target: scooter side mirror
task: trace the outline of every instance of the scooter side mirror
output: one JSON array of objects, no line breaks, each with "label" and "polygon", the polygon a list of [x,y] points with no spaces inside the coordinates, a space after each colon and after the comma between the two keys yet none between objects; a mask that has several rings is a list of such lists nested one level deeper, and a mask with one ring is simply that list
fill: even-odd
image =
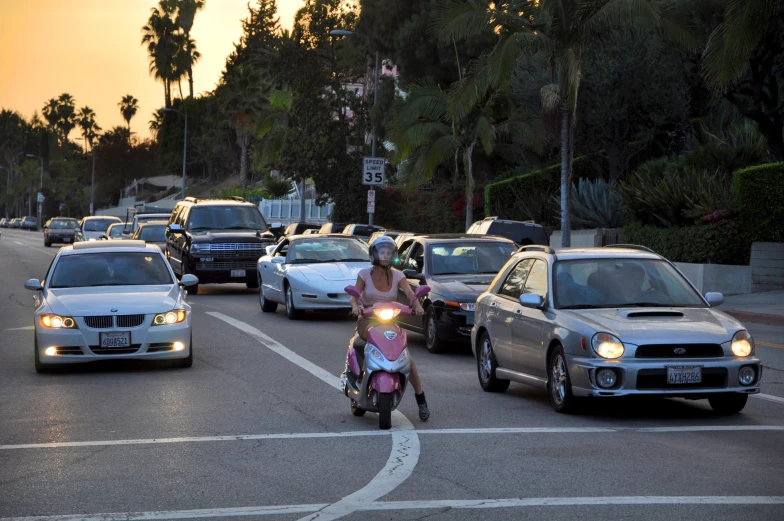
[{"label": "scooter side mirror", "polygon": [[429,293],[431,289],[429,286],[425,285],[421,285],[415,290],[414,295],[416,299],[420,298]]},{"label": "scooter side mirror", "polygon": [[344,291],[351,296],[358,298],[360,298],[361,294],[357,287],[352,285],[351,285],[344,287]]}]

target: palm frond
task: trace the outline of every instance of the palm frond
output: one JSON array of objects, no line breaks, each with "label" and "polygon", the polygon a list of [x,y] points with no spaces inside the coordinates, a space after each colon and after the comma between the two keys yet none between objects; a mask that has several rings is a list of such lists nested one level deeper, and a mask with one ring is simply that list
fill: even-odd
[{"label": "palm frond", "polygon": [[475,121],[473,128],[473,139],[480,143],[486,155],[491,155],[493,151],[496,139],[496,127],[484,114]]},{"label": "palm frond", "polygon": [[450,45],[455,41],[461,41],[488,31],[493,17],[486,4],[478,0],[439,0],[437,7],[437,14],[429,28],[430,37],[437,40],[444,45]]}]

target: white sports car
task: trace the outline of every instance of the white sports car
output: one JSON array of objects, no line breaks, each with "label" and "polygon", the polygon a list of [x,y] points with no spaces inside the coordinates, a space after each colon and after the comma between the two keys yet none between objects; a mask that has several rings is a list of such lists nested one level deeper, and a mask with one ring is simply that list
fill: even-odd
[{"label": "white sports car", "polygon": [[349,297],[344,290],[345,286],[356,283],[359,270],[370,266],[367,244],[355,237],[337,234],[311,235],[292,236],[285,238],[276,245],[267,247],[267,254],[259,259],[258,264],[260,305],[263,312],[275,312],[279,303],[285,304],[287,316],[291,319],[300,318],[305,310],[350,309]]},{"label": "white sports car", "polygon": [[44,280],[32,279],[25,283],[26,288],[36,292],[34,322],[35,330],[34,351],[36,371],[41,372],[56,364],[68,364],[119,358],[133,358],[153,360],[176,360],[180,367],[190,367],[193,361],[192,342],[191,309],[185,300],[187,293],[184,288],[197,283],[198,279],[192,275],[184,275],[179,284],[159,248],[140,241],[86,241],[62,248],[55,257]]}]

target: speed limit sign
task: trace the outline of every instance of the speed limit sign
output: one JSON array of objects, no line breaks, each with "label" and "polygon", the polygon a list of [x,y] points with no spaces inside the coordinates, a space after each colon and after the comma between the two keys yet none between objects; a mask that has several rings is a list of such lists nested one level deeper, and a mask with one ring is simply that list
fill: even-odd
[{"label": "speed limit sign", "polygon": [[363,177],[362,179],[363,185],[382,185],[385,181],[385,158],[365,157],[364,162]]}]

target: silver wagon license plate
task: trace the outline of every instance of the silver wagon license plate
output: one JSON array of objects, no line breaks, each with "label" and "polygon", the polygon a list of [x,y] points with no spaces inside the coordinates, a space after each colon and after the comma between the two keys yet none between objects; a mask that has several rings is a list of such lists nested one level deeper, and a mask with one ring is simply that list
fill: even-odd
[{"label": "silver wagon license plate", "polygon": [[672,385],[689,384],[696,384],[701,383],[702,370],[702,366],[671,366],[667,368],[667,383]]},{"label": "silver wagon license plate", "polygon": [[130,346],[130,332],[113,332],[111,333],[100,333],[100,346],[103,348],[118,348]]}]

